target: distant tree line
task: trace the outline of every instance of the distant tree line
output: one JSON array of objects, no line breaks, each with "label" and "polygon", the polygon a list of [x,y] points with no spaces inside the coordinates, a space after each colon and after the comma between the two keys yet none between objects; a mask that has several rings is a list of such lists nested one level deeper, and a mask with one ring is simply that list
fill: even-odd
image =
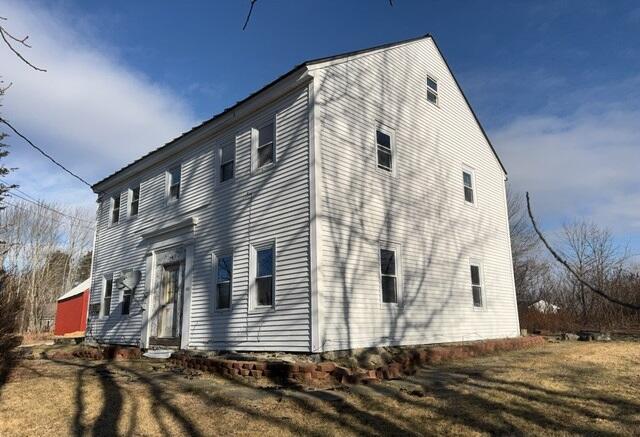
[{"label": "distant tree line", "polygon": [[[2,294],[5,300],[22,301],[22,310],[18,317],[18,331],[23,332],[40,332],[52,329],[52,318],[58,296],[89,277],[91,264],[91,248],[93,236],[93,230],[91,224],[92,214],[85,209],[80,208],[72,209],[49,203],[16,201],[12,198],[12,203],[0,211],[0,224],[3,240],[3,247],[0,260],[4,274]],[[66,215],[60,215],[64,210]]]}]

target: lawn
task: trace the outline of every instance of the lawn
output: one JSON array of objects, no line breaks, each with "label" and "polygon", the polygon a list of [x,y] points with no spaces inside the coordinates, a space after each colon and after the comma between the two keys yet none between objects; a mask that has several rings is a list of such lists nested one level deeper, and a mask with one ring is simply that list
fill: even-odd
[{"label": "lawn", "polygon": [[550,343],[540,347],[422,368],[416,375],[402,380],[320,391],[301,391],[271,387],[256,387],[206,374],[183,373],[157,362],[110,362],[26,360],[20,363],[7,383],[0,390],[0,435],[256,435],[428,435],[439,434],[566,435],[571,434],[640,435],[640,342],[570,343]]}]

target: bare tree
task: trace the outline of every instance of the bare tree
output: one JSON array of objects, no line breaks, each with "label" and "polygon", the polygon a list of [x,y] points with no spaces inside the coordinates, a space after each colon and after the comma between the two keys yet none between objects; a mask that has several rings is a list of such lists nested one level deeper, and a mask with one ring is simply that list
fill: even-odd
[{"label": "bare tree", "polygon": [[[607,272],[612,266],[619,266],[624,263],[612,257],[612,245],[610,232],[586,230],[586,232],[580,231],[573,233],[569,243],[570,247],[575,247],[574,254],[580,256],[581,261],[577,264],[568,260],[551,246],[537,226],[531,207],[529,194],[527,191],[526,196],[528,214],[534,230],[551,255],[564,267],[578,286],[595,294],[613,304],[635,311],[640,311],[640,290],[634,290],[631,297],[634,301],[627,301],[617,297],[615,292],[608,289]],[[595,277],[590,277],[584,272],[588,268],[595,268]]]}]

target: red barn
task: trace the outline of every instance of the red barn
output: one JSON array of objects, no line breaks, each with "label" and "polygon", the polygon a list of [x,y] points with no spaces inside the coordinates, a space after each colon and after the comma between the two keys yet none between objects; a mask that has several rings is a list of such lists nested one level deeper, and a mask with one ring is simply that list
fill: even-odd
[{"label": "red barn", "polygon": [[86,329],[89,293],[91,279],[89,278],[67,292],[58,298],[56,313],[54,334],[58,336],[68,335],[73,333],[83,337]]}]

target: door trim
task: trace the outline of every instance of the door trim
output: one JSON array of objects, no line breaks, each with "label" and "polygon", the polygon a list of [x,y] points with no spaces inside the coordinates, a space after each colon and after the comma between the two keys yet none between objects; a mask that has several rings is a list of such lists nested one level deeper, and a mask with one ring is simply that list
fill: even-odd
[{"label": "door trim", "polygon": [[145,289],[144,310],[142,316],[142,324],[140,336],[140,348],[148,348],[150,344],[150,335],[151,311],[154,307],[154,291],[157,283],[155,272],[157,266],[158,254],[173,249],[178,250],[183,249],[185,254],[184,265],[182,307],[182,319],[180,328],[179,345],[179,349],[187,349],[189,344],[190,336],[190,322],[193,267],[194,243],[193,239],[189,238],[184,242],[188,244],[178,244],[170,246],[158,245],[154,248],[151,248],[147,254],[145,270]]}]

